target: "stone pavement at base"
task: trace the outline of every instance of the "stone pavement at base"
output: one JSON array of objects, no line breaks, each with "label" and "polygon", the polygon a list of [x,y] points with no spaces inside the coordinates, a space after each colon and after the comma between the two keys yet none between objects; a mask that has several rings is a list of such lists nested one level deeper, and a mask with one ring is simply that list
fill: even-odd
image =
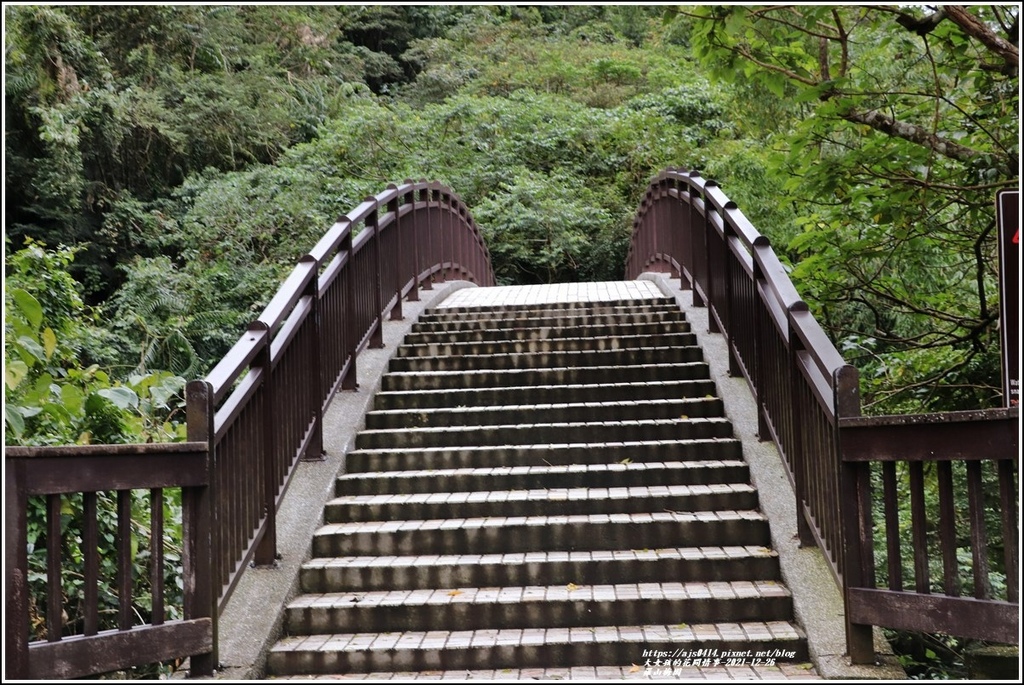
[{"label": "stone pavement at base", "polygon": [[437,309],[468,307],[524,305],[654,299],[665,297],[657,285],[649,281],[617,281],[611,282],[569,283],[471,288],[459,290],[437,305]]},{"label": "stone pavement at base", "polygon": [[535,669],[513,669],[470,671],[444,671],[405,673],[365,673],[311,676],[293,676],[276,679],[286,680],[406,680],[573,680],[603,681],[631,679],[688,682],[696,680],[762,680],[767,681],[802,680],[821,680],[820,675],[808,664],[796,664],[726,666],[710,667],[679,667],[674,670],[661,667],[586,667]]}]

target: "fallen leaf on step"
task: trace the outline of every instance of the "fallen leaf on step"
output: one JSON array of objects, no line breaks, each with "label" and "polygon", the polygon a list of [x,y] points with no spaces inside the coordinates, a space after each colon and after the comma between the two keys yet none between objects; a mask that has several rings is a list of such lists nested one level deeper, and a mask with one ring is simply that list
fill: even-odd
[{"label": "fallen leaf on step", "polygon": [[568,591],[578,590],[580,586],[579,586],[574,583],[570,582],[571,583],[568,583],[566,587]]},{"label": "fallen leaf on step", "polygon": [[632,666],[629,671],[631,673],[635,673],[641,670],[641,667],[635,664],[632,664]]},{"label": "fallen leaf on step", "polygon": [[463,593],[463,591],[458,589],[454,589],[448,592],[448,596],[452,596],[453,597],[459,595]]}]

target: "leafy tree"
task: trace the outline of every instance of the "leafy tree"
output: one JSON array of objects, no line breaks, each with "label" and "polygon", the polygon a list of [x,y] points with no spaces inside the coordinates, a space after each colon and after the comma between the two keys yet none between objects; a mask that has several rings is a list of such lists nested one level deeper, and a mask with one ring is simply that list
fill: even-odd
[{"label": "leafy tree", "polygon": [[786,180],[786,195],[800,207],[800,233],[789,242],[794,278],[833,335],[862,368],[865,408],[875,411],[974,408],[997,401],[998,354],[993,197],[996,190],[1017,183],[1019,117],[1016,35],[1017,8],[946,6],[935,11],[903,6],[811,6],[763,7],[713,6],[687,11],[693,46],[702,63],[720,77],[760,86],[800,104],[801,112],[772,166]]}]

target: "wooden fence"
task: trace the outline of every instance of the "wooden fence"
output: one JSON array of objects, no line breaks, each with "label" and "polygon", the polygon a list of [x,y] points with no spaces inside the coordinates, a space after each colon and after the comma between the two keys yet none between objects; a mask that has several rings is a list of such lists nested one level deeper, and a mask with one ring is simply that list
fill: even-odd
[{"label": "wooden fence", "polygon": [[[871,625],[919,630],[1016,643],[1019,620],[1017,576],[1019,409],[937,415],[861,418],[857,370],[843,359],[800,298],[766,236],[762,236],[716,183],[684,169],[667,169],[652,181],[638,209],[626,267],[627,279],[646,271],[667,271],[680,278],[680,287],[693,290],[694,305],[708,307],[711,330],[727,336],[730,374],[745,377],[758,404],[758,437],[776,443],[795,489],[800,543],[818,545],[845,597],[848,651],[855,664],[874,661]],[[958,541],[953,514],[953,482],[963,480],[970,503],[969,520],[973,597],[960,597],[956,558]],[[895,464],[905,463],[913,518],[911,541],[899,542]],[[933,535],[924,503],[924,470],[933,466],[938,471],[939,535]],[[875,587],[874,529],[885,529],[889,587]],[[934,594],[928,575],[929,547],[942,558],[944,596]],[[994,532],[984,525],[985,511],[999,510],[1001,551],[985,542]],[[904,588],[899,570],[903,546],[915,569],[915,588]],[[1007,590],[994,594],[986,579],[995,565],[1004,568]],[[981,465],[988,464],[990,482],[998,482],[998,499],[987,496]]]},{"label": "wooden fence", "polygon": [[[109,445],[6,449],[5,457],[6,678],[56,679],[85,676],[190,656],[192,676],[210,675],[217,666],[217,618],[248,564],[273,564],[276,554],[276,512],[301,459],[320,459],[323,451],[323,413],[336,391],[357,388],[357,354],[366,347],[381,347],[383,317],[401,318],[403,299],[415,300],[436,281],[457,278],[492,286],[494,282],[489,253],[464,203],[449,188],[434,182],[408,181],[369,198],[339,220],[299,262],[261,314],[206,377],[189,383],[186,391],[188,442],[158,445]],[[181,488],[183,515],[182,555],[184,619],[165,621],[162,545],[151,542],[152,623],[143,625],[133,618],[132,576],[132,490],[149,489],[153,541],[164,540],[163,499],[166,488]],[[63,636],[61,579],[74,571],[61,565],[61,510],[79,501],[84,513],[84,629],[80,635]],[[117,501],[116,578],[118,609],[117,630],[99,631],[97,589],[100,572],[96,501],[107,490]],[[27,555],[29,497],[46,498],[47,606],[30,608]],[[31,639],[30,620],[33,615],[45,616],[45,640]]]}]

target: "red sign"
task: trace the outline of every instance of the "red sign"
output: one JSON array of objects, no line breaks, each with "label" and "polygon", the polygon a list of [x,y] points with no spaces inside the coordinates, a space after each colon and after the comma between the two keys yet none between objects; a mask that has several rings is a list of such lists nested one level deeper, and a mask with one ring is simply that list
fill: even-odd
[{"label": "red sign", "polygon": [[1003,384],[1004,403],[1007,407],[1018,406],[1020,393],[1019,385],[1020,377],[1019,341],[1020,337],[1020,258],[1021,254],[1019,238],[1020,220],[1020,208],[1019,189],[998,191],[996,198],[996,211],[999,234],[1001,321]]}]

